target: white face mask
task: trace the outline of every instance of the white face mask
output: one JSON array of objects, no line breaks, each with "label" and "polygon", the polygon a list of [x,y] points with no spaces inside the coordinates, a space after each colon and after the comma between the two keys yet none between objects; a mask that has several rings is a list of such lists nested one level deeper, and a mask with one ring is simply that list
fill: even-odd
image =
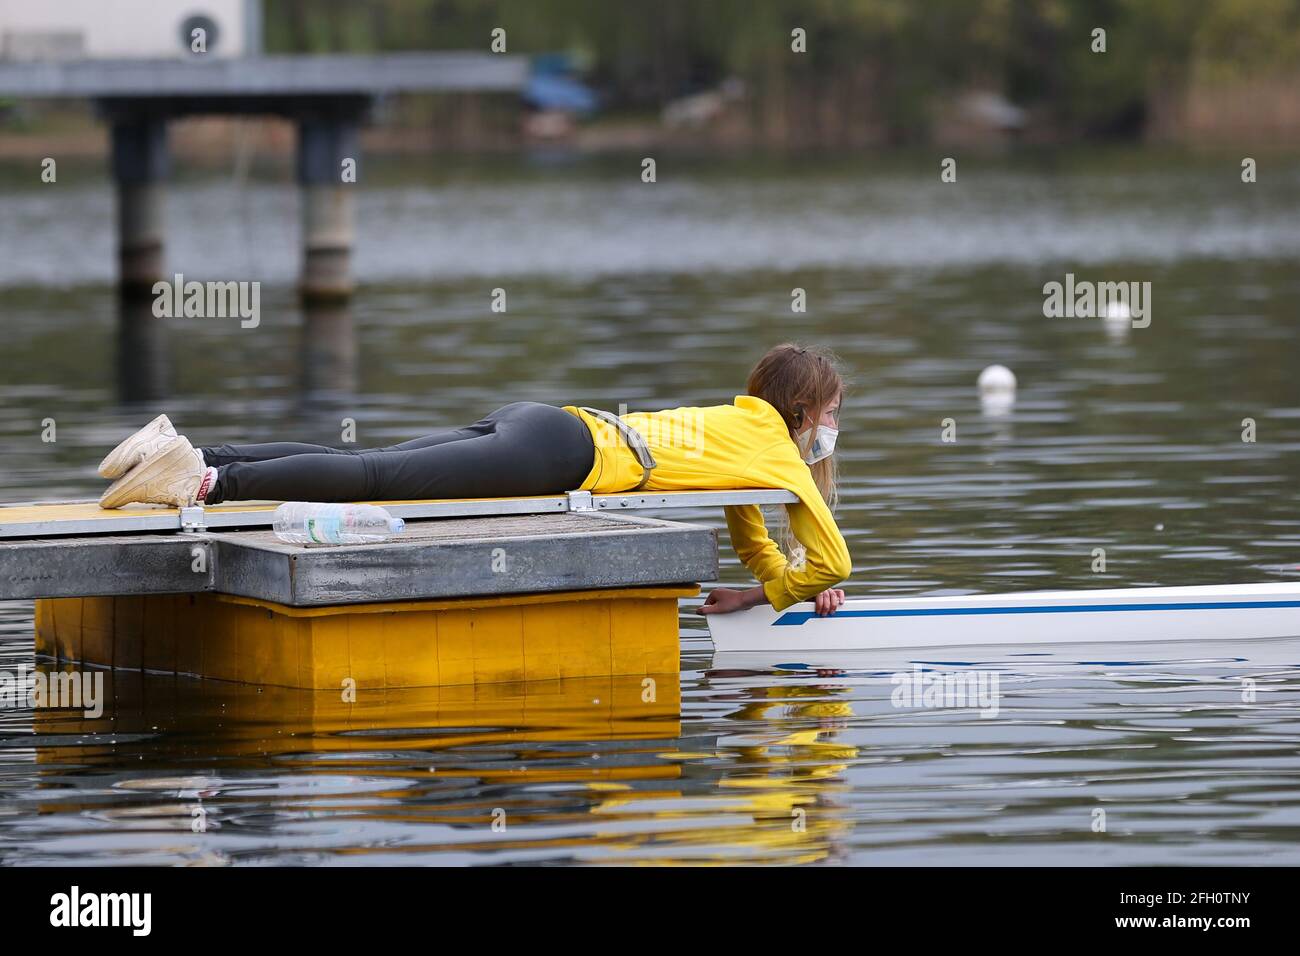
[{"label": "white face mask", "polygon": [[834,451],[838,434],[838,429],[823,424],[819,424],[800,434],[798,444],[803,460],[810,465],[830,456]]}]

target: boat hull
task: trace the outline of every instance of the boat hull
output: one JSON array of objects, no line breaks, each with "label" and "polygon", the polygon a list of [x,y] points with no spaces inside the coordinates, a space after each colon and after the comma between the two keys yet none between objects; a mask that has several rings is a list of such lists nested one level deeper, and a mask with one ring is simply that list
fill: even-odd
[{"label": "boat hull", "polygon": [[778,611],[766,605],[730,614],[708,615],[707,620],[716,651],[859,650],[937,646],[1035,645],[1189,641],[1236,639],[1266,639],[1300,636],[1300,581],[1244,585],[1036,592],[934,597],[910,597],[848,600],[833,616],[817,617],[810,602]]}]

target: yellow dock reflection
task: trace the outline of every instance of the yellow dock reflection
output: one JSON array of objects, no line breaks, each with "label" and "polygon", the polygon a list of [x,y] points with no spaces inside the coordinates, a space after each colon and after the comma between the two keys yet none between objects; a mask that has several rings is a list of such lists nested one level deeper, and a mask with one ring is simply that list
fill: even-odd
[{"label": "yellow dock reflection", "polygon": [[[89,816],[114,828],[151,834],[150,852],[199,864],[232,862],[223,834],[238,835],[230,823],[253,811],[284,824],[286,835],[310,827],[314,853],[400,863],[562,857],[580,862],[649,865],[824,862],[836,860],[853,825],[843,773],[859,751],[835,739],[853,713],[834,688],[806,686],[747,687],[737,695],[737,708],[684,732],[678,676],[621,677],[361,691],[353,702],[339,694],[107,670],[104,714],[94,721],[72,711],[34,711],[37,774],[49,774],[51,792],[38,813]],[[83,769],[109,784],[82,797],[67,792],[68,773]]]}]

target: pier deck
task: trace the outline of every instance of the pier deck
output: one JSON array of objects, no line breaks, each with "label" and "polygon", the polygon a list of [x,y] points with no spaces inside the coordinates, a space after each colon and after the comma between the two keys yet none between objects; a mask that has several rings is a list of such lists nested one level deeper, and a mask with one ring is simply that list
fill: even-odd
[{"label": "pier deck", "polygon": [[101,535],[0,541],[0,600],[210,592],[242,596],[298,607],[681,583],[712,579],[718,570],[715,532],[702,526],[624,515],[550,514],[411,522],[406,532],[387,543],[310,548],[281,542],[269,530],[159,534]]}]

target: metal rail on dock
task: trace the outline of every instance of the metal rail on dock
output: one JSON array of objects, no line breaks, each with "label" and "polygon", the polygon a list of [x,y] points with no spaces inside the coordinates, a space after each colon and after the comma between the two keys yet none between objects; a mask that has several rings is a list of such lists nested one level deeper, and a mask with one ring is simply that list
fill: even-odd
[{"label": "metal rail on dock", "polygon": [[[276,503],[195,507],[182,509],[145,507],[118,511],[101,510],[94,500],[83,501],[18,503],[0,506],[0,538],[40,537],[95,534],[114,534],[266,527],[272,524]],[[408,520],[581,512],[614,513],[618,512],[793,503],[799,499],[784,489],[745,489],[741,490],[648,492],[594,495],[583,491],[537,497],[380,502],[392,515]]]}]

